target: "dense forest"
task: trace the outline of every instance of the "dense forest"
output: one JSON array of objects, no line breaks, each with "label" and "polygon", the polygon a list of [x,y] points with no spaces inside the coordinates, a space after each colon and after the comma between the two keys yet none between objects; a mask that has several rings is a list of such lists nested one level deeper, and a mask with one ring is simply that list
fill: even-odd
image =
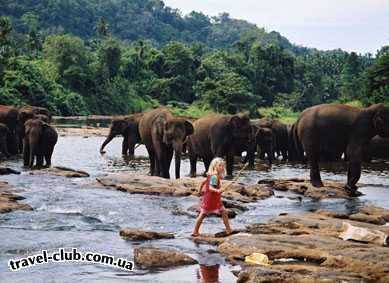
[{"label": "dense forest", "polygon": [[248,110],[253,117],[258,116],[258,110],[269,107],[299,111],[314,104],[337,102],[356,102],[360,105],[389,101],[389,46],[384,46],[375,54],[358,54],[340,50],[324,51],[296,46],[276,32],[269,32],[245,21],[233,19],[225,13],[212,18],[196,11],[184,16],[177,10],[167,7],[160,0],[110,0],[106,1],[84,0],[7,1],[0,1],[0,104],[22,105],[26,104],[44,106],[61,115],[106,114],[122,114],[140,111],[162,104],[178,109],[184,114],[197,115],[203,111],[213,111],[229,113]]}]

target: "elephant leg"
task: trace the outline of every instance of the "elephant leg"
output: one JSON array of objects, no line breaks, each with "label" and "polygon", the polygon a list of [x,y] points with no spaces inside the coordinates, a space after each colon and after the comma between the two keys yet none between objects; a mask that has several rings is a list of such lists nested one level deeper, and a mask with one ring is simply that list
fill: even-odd
[{"label": "elephant leg", "polygon": [[41,168],[43,167],[44,155],[42,154],[38,154],[37,157],[37,168]]},{"label": "elephant leg", "polygon": [[156,163],[158,162],[155,162],[155,153],[153,147],[150,145],[146,145],[146,148],[148,152],[150,164],[150,172],[149,172],[151,176],[155,176],[156,172]]},{"label": "elephant leg", "polygon": [[169,163],[170,165],[171,159],[167,160],[169,156],[172,153],[168,152],[171,149],[167,147],[162,143],[158,142],[154,142],[155,154],[155,161],[157,168],[156,176],[159,176],[165,178],[170,178],[169,170],[170,169],[166,168]]},{"label": "elephant leg", "polygon": [[203,157],[204,168],[205,166],[205,171],[203,175],[206,176],[207,173],[209,169],[210,164],[212,160],[212,158],[210,157],[205,157],[204,159]]},{"label": "elephant leg", "polygon": [[29,164],[29,160],[30,152],[29,143],[27,141],[23,140],[23,158],[24,166],[28,166]]},{"label": "elephant leg", "polygon": [[53,147],[48,150],[48,151],[45,155],[45,160],[46,162],[45,166],[47,167],[51,167],[51,162],[52,154],[54,149]]},{"label": "elephant leg", "polygon": [[124,136],[124,138],[122,142],[122,155],[127,155],[128,153],[129,146],[128,143],[128,137],[126,136]]},{"label": "elephant leg", "polygon": [[190,177],[196,177],[196,169],[198,156],[194,153],[192,146],[189,141],[187,144],[187,148],[190,161]]},{"label": "elephant leg", "polygon": [[166,150],[165,152],[166,158],[164,159],[162,159],[163,165],[164,163],[163,170],[163,177],[166,178],[170,178],[170,174],[169,170],[170,170],[171,163],[173,156],[173,148],[170,146],[165,146]]},{"label": "elephant leg", "polygon": [[309,139],[309,141],[304,144],[304,148],[306,152],[310,167],[310,176],[311,184],[316,187],[322,187],[323,185],[320,174],[319,160],[320,152],[320,143],[316,142],[311,139]]},{"label": "elephant leg", "polygon": [[234,155],[233,151],[232,150],[229,150],[228,154],[227,152],[226,163],[227,176],[231,177],[233,172]]},{"label": "elephant leg", "polygon": [[347,183],[346,188],[350,190],[352,192],[356,191],[357,187],[356,185],[360,178],[361,174],[361,167],[363,156],[363,147],[359,146],[349,146],[347,150],[347,154],[349,159],[348,168]]}]

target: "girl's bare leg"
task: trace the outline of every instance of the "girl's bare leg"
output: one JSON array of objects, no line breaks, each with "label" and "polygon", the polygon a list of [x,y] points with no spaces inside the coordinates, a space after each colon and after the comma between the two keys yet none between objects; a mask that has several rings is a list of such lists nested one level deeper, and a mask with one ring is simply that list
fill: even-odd
[{"label": "girl's bare leg", "polygon": [[196,220],[195,227],[193,231],[192,236],[198,236],[199,234],[199,230],[202,223],[206,215],[204,213],[200,213],[197,219]]},{"label": "girl's bare leg", "polygon": [[229,234],[231,234],[232,230],[230,226],[229,220],[228,218],[228,214],[226,210],[223,210],[222,214],[222,218],[226,229],[226,233]]}]

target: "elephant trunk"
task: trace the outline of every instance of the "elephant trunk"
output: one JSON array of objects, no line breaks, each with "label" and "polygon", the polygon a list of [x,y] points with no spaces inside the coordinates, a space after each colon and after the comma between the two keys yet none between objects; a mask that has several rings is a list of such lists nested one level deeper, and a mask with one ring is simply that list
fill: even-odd
[{"label": "elephant trunk", "polygon": [[173,146],[175,155],[175,173],[176,179],[179,179],[180,177],[180,168],[181,158],[183,146],[182,142],[176,142],[172,144],[174,145]]},{"label": "elephant trunk", "polygon": [[268,148],[267,147],[265,151],[267,152],[268,158],[268,163],[270,167],[272,165],[273,157],[274,157],[273,146],[271,145],[269,145]]},{"label": "elephant trunk", "polygon": [[107,144],[112,141],[112,140],[115,136],[114,134],[110,132],[108,136],[104,142],[103,143],[100,149],[100,153],[104,153],[104,149]]}]

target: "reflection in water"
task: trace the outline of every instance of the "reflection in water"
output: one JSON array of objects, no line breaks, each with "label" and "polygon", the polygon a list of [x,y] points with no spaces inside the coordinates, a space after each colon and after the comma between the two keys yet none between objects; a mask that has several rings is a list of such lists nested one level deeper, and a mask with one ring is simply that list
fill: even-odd
[{"label": "reflection in water", "polygon": [[202,283],[218,283],[219,281],[219,271],[220,265],[224,264],[225,260],[217,253],[212,253],[204,252],[206,253],[198,254],[199,267],[196,271],[197,279]]},{"label": "reflection in water", "polygon": [[201,283],[218,283],[219,281],[219,264],[218,264],[211,266],[203,265],[199,264],[200,268],[197,271],[197,277]]}]

